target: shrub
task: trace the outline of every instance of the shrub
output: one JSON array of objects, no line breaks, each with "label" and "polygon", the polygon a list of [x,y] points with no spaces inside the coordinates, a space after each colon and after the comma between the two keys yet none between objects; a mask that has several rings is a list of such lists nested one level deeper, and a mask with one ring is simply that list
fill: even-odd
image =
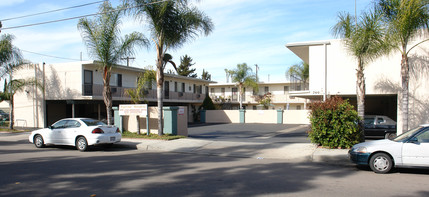
[{"label": "shrub", "polygon": [[211,98],[207,95],[206,95],[205,99],[204,99],[202,104],[199,108],[200,111],[202,109],[207,110],[215,110],[216,108]]},{"label": "shrub", "polygon": [[331,148],[349,148],[358,143],[361,135],[358,124],[359,117],[351,104],[349,104],[347,100],[344,100],[339,97],[333,97],[323,102],[316,102],[309,105],[310,111],[311,130],[309,132],[309,136],[312,142],[319,145]]}]

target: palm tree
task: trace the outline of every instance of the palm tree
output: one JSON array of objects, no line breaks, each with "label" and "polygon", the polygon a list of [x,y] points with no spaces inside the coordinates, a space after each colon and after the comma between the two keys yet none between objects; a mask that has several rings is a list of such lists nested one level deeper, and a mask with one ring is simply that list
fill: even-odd
[{"label": "palm tree", "polygon": [[237,64],[237,68],[233,70],[228,70],[228,72],[232,78],[232,82],[237,84],[239,87],[239,99],[240,109],[242,109],[242,102],[244,94],[244,88],[247,87],[251,87],[256,91],[258,91],[258,86],[255,75],[253,75],[251,67],[247,66],[246,62],[241,64]]},{"label": "palm tree", "polygon": [[309,74],[309,64],[304,62],[303,62],[294,65],[290,67],[289,68],[286,73],[286,75],[287,77],[292,76],[296,78],[304,83],[304,85],[308,84]]},{"label": "palm tree", "polygon": [[362,131],[362,140],[364,140],[364,132],[363,123],[365,111],[365,82],[364,71],[365,65],[379,57],[387,52],[388,47],[385,41],[386,37],[385,34],[385,30],[379,13],[375,11],[372,11],[365,13],[361,16],[359,21],[354,22],[353,17],[347,13],[341,13],[338,15],[339,19],[338,23],[332,28],[332,31],[335,36],[343,38],[343,41],[350,54],[356,58],[357,62],[357,77],[356,86],[358,115],[360,118],[359,124]]},{"label": "palm tree", "polygon": [[14,38],[14,36],[9,34],[5,34],[0,37],[0,65],[3,70],[7,67],[9,63],[14,62],[19,62],[22,60],[22,56],[20,50],[12,44],[12,42]]},{"label": "palm tree", "polygon": [[176,49],[184,45],[188,41],[195,38],[199,33],[207,35],[213,30],[213,24],[210,18],[196,8],[189,5],[187,0],[174,0],[168,1],[146,0],[129,0],[137,7],[134,11],[134,16],[144,24],[148,23],[152,36],[152,40],[155,45],[157,53],[157,59],[156,63],[157,71],[157,88],[158,114],[158,134],[163,135],[162,111],[163,103],[163,97],[164,70],[167,63],[171,62],[171,58],[165,57],[168,49]]},{"label": "palm tree", "polygon": [[123,38],[120,37],[120,32],[119,25],[120,27],[122,13],[113,9],[108,1],[105,1],[100,7],[100,11],[101,15],[97,18],[92,20],[85,18],[80,19],[78,23],[78,28],[81,32],[84,41],[88,49],[90,55],[98,61],[103,71],[103,85],[104,83],[103,92],[104,102],[106,106],[107,122],[110,126],[111,122],[112,100],[110,85],[111,69],[120,62],[122,57],[133,54],[133,48],[137,45],[148,45],[148,40],[140,33],[134,32],[127,35]]},{"label": "palm tree", "polygon": [[411,50],[422,43],[429,40],[427,39],[421,41],[408,48],[408,45],[412,39],[428,31],[429,23],[429,15],[428,0],[379,0],[377,3],[377,9],[381,10],[388,25],[388,32],[391,39],[388,41],[393,44],[392,49],[400,52],[402,57],[401,62],[402,105],[401,107],[402,111],[402,130],[408,130],[408,115],[409,93],[409,68],[408,55]]},{"label": "palm tree", "polygon": [[25,66],[27,66],[32,67],[33,65],[22,61],[21,62],[8,64],[6,67],[3,67],[4,71],[3,70],[2,76],[7,75],[9,75],[10,80],[9,81],[6,85],[5,90],[9,91],[8,92],[6,97],[8,97],[10,110],[9,121],[10,119],[9,127],[10,129],[14,129],[14,96],[16,93],[23,92],[26,87],[34,87],[34,86],[39,89],[43,90],[43,88],[41,84],[37,82],[38,81],[33,78],[23,79],[13,79],[13,73],[21,69]]},{"label": "palm tree", "polygon": [[[156,73],[154,70],[150,70],[148,69],[142,74],[138,77],[137,87],[134,89],[126,89],[125,93],[130,96],[131,99],[134,104],[139,104],[141,101],[148,94],[146,93],[145,92],[145,88],[151,87],[153,82],[156,78]],[[137,124],[137,134],[140,134],[140,119],[139,115],[136,116]],[[148,101],[144,100],[145,104],[146,103]]]},{"label": "palm tree", "polygon": [[204,70],[206,69],[203,69],[201,77],[203,80],[207,80],[210,81],[211,79],[211,74],[210,74],[206,71]]}]

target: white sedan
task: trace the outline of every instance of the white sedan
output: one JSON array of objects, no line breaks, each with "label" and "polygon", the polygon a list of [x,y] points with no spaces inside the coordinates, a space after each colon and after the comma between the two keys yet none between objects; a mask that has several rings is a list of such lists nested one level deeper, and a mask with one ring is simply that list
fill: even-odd
[{"label": "white sedan", "polygon": [[353,146],[349,153],[351,161],[359,165],[369,165],[372,170],[377,173],[387,173],[394,167],[429,167],[429,124],[422,125],[403,134],[391,140],[386,139],[360,143]]},{"label": "white sedan", "polygon": [[29,142],[34,143],[37,148],[41,148],[48,144],[53,145],[66,145],[75,146],[79,151],[83,151],[87,150],[88,146],[102,144],[111,144],[120,142],[122,137],[120,132],[118,128],[114,126],[109,126],[101,121],[88,118],[66,118],[68,119],[63,119],[56,122],[53,125],[46,128],[32,131],[29,137]]}]

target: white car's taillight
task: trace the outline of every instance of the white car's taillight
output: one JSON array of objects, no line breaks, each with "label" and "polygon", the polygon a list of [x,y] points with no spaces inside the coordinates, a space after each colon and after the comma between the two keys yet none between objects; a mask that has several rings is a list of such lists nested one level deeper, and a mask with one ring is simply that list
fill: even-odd
[{"label": "white car's taillight", "polygon": [[119,127],[118,129],[117,127],[116,133],[120,133]]},{"label": "white car's taillight", "polygon": [[93,134],[97,134],[104,133],[104,131],[103,130],[99,128],[95,128],[92,132]]}]

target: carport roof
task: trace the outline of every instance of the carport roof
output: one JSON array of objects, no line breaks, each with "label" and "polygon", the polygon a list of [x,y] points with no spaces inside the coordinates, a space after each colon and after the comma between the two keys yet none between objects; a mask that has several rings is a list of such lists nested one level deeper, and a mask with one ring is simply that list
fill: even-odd
[{"label": "carport roof", "polygon": [[330,42],[329,40],[326,41],[319,41],[301,42],[289,43],[285,45],[286,47],[299,57],[306,63],[309,63],[309,47],[312,46],[328,44],[329,46]]}]

